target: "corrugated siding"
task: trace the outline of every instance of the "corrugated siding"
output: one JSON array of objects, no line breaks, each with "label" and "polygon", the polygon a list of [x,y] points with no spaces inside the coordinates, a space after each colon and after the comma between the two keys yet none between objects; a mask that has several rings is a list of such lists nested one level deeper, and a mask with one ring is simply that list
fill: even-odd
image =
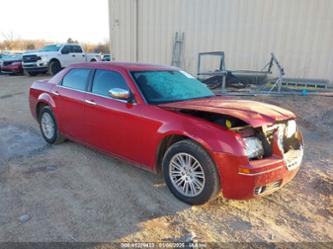
[{"label": "corrugated siding", "polygon": [[175,32],[185,32],[184,51],[182,61],[182,66],[192,73],[196,73],[197,57],[198,52],[220,50],[225,51],[227,68],[232,69],[260,69],[268,61],[270,52],[274,52],[284,67],[288,77],[301,77],[326,78],[333,82],[333,0],[190,0],[109,0],[111,43],[113,53],[117,60],[170,64],[172,55],[172,46]]}]

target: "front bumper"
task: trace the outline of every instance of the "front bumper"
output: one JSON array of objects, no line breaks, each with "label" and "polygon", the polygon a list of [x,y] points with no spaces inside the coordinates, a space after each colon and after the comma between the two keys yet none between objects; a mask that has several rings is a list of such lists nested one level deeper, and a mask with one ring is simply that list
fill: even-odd
[{"label": "front bumper", "polygon": [[42,62],[38,61],[36,62],[23,63],[23,69],[28,72],[47,72],[48,70],[48,68],[47,63]]},{"label": "front bumper", "polygon": [[296,150],[291,150],[284,154],[278,151],[277,144],[274,149],[274,153],[271,157],[259,160],[250,160],[250,162],[246,156],[239,156],[223,153],[214,153],[213,157],[219,170],[221,187],[224,197],[228,199],[236,199],[240,200],[244,199],[248,199],[270,194],[280,189],[294,178],[300,167],[303,156],[303,141],[300,133],[299,133],[301,147]]},{"label": "front bumper", "polygon": [[1,72],[7,74],[18,73],[22,73],[22,66],[20,65],[9,65],[7,66],[2,66],[1,68]]}]

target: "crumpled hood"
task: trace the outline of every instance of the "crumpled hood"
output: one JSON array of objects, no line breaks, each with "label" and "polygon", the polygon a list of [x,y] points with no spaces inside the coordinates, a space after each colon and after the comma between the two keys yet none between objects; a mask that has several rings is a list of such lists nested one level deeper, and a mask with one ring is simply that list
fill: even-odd
[{"label": "crumpled hood", "polygon": [[278,121],[286,120],[295,118],[295,115],[291,112],[287,110],[274,105],[267,104],[259,102],[247,100],[240,100],[234,99],[218,96],[216,97],[185,101],[168,103],[158,105],[162,108],[174,110],[194,110],[215,113],[227,115],[237,118],[249,124],[253,127],[259,127],[265,125],[271,125]]}]

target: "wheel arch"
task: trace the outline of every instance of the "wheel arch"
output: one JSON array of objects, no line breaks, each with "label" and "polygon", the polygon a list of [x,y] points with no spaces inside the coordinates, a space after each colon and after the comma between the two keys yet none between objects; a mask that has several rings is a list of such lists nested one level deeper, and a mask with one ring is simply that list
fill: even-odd
[{"label": "wheel arch", "polygon": [[51,58],[48,63],[48,67],[52,62],[58,62],[61,68],[62,66],[62,65],[59,59],[55,58]]},{"label": "wheel arch", "polygon": [[199,145],[201,147],[208,153],[210,157],[212,157],[211,152],[211,147],[206,143],[200,139],[194,137],[189,135],[189,134],[174,132],[175,133],[170,133],[165,135],[161,140],[157,148],[156,155],[155,170],[157,174],[161,174],[162,170],[162,161],[165,154],[169,147],[173,145],[175,143],[184,140],[190,140],[195,143]]},{"label": "wheel arch", "polygon": [[56,107],[54,100],[51,97],[51,96],[46,93],[44,93],[40,95],[37,101],[36,108],[35,106],[36,116],[37,120],[39,117],[40,110],[45,106],[49,106],[53,111]]}]

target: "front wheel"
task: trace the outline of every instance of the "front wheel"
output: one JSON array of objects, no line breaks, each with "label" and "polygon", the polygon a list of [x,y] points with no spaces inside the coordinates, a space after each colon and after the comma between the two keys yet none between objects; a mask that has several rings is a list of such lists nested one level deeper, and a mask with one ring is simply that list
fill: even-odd
[{"label": "front wheel", "polygon": [[197,205],[205,203],[215,198],[219,192],[220,188],[218,173],[214,163],[206,151],[202,147],[190,140],[183,140],[176,143],[169,148],[165,154],[162,163],[164,177],[167,185],[172,193],[181,200],[189,204]]},{"label": "front wheel", "polygon": [[46,141],[47,142],[51,144],[57,144],[61,143],[65,141],[65,137],[60,134],[58,128],[58,126],[54,117],[52,110],[47,106],[46,106],[41,109],[39,116],[39,119],[40,129],[43,137]]},{"label": "front wheel", "polygon": [[49,74],[54,75],[58,73],[60,70],[61,72],[61,66],[59,62],[55,60],[54,60],[50,62],[48,70]]}]

